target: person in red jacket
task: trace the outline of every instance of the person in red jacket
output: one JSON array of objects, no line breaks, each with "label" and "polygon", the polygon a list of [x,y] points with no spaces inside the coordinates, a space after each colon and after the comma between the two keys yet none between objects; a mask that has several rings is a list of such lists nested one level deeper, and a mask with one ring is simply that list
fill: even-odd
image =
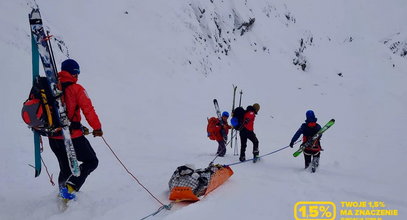
[{"label": "person in red jacket", "polygon": [[216,135],[216,141],[218,142],[218,146],[217,155],[220,157],[224,157],[226,152],[226,141],[223,137],[227,137],[229,129],[233,128],[228,124],[227,120],[229,116],[229,113],[226,111],[225,110],[222,114],[222,116],[223,128],[220,124],[216,126],[217,130]]},{"label": "person in red jacket", "polygon": [[[67,197],[72,198],[72,193],[79,190],[82,186],[90,173],[95,170],[98,165],[98,159],[95,152],[89,142],[84,135],[84,132],[89,132],[81,123],[81,110],[89,124],[93,129],[93,133],[94,137],[103,135],[101,124],[92,104],[92,103],[85,90],[80,84],[77,84],[78,78],[80,71],[79,65],[74,59],[67,59],[61,63],[61,70],[57,75],[62,86],[63,94],[63,98],[66,106],[66,110],[69,121],[71,122],[70,127],[72,141],[78,161],[82,162],[80,165],[80,176],[76,177],[72,175],[69,164],[62,134],[49,137],[49,143],[52,150],[56,156],[59,164],[60,170],[58,181],[60,190],[60,194],[63,198]],[[68,191],[68,194],[62,192]]]},{"label": "person in red jacket", "polygon": [[241,149],[239,160],[241,161],[245,161],[246,160],[245,153],[247,145],[247,140],[249,139],[253,144],[253,158],[255,163],[259,155],[259,151],[258,146],[259,146],[259,142],[254,131],[254,123],[256,115],[260,109],[260,105],[256,103],[255,104],[248,106],[246,110],[246,113],[244,114],[243,125],[240,131]]}]

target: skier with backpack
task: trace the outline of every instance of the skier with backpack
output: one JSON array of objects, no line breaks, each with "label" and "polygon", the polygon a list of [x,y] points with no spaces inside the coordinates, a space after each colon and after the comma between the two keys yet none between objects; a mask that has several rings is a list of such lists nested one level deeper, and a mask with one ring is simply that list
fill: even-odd
[{"label": "skier with backpack", "polygon": [[[303,143],[307,142],[310,139],[321,129],[321,127],[317,122],[317,117],[316,119],[315,114],[312,110],[308,110],[306,113],[306,118],[305,123],[303,123],[297,131],[292,138],[290,143],[289,145],[292,149],[294,144],[301,135],[303,135]],[[303,150],[305,163],[305,169],[307,169],[311,162],[311,158],[313,162],[313,170],[311,171],[315,172],[316,167],[319,165],[320,153],[322,150],[320,142],[320,138],[319,138],[309,147],[307,147]]]},{"label": "skier with backpack", "polygon": [[228,124],[227,120],[229,117],[229,113],[225,110],[221,115],[222,122],[216,117],[211,117],[208,121],[207,131],[208,133],[208,138],[212,140],[216,140],[218,143],[217,155],[220,157],[224,157],[226,153],[226,141],[224,137],[227,137],[229,129],[233,128]]},{"label": "skier with backpack", "polygon": [[60,191],[60,196],[65,199],[71,199],[75,197],[74,192],[77,192],[81,188],[89,174],[97,168],[98,164],[98,159],[95,152],[89,142],[84,135],[89,134],[89,130],[81,124],[81,110],[89,125],[93,128],[93,132],[94,137],[103,135],[101,124],[92,104],[92,103],[85,90],[81,85],[77,83],[80,72],[79,64],[74,59],[67,59],[61,63],[61,70],[58,74],[59,81],[61,82],[63,92],[63,96],[66,106],[67,115],[70,122],[70,130],[72,141],[78,161],[83,162],[80,166],[80,175],[76,176],[72,175],[68,160],[63,137],[60,132],[49,137],[49,143],[52,150],[56,156],[59,164],[60,170],[58,180]]},{"label": "skier with backpack", "polygon": [[243,113],[243,108],[239,107],[234,110],[234,118],[232,118],[232,124],[235,129],[239,130],[240,137],[241,143],[241,147],[239,160],[242,162],[246,160],[245,153],[247,145],[247,140],[250,140],[253,144],[253,162],[256,163],[259,157],[259,152],[258,145],[259,147],[259,142],[254,131],[254,124],[255,118],[257,114],[260,109],[260,104],[256,103],[248,106]]}]

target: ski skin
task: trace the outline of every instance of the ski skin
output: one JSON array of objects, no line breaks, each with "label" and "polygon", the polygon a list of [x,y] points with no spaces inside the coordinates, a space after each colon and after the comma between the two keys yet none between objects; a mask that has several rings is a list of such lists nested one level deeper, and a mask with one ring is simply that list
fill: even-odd
[{"label": "ski skin", "polygon": [[50,47],[47,41],[48,39],[43,28],[41,16],[38,8],[36,9],[34,8],[29,15],[30,29],[37,47],[44,69],[44,71],[48,80],[53,96],[56,97],[56,101],[55,105],[58,111],[58,117],[59,121],[62,126],[62,134],[64,138],[64,142],[66,149],[69,163],[71,171],[74,176],[79,176],[80,174],[79,163],[77,159],[76,154],[72,142],[69,129],[69,125],[70,123],[67,116],[65,104],[62,101],[61,97],[62,91],[58,87],[57,71],[49,48]]},{"label": "ski skin", "polygon": [[332,119],[324,125],[310,140],[300,145],[299,149],[295,152],[293,154],[294,158],[295,157],[299,156],[308,145],[312,145],[310,144],[315,141],[321,137],[321,135],[333,125],[334,125],[335,121],[335,119]]}]

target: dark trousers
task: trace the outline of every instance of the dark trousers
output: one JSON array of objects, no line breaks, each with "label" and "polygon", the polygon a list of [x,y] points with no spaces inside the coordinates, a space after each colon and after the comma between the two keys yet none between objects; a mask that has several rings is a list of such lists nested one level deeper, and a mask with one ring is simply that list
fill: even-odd
[{"label": "dark trousers", "polygon": [[241,129],[240,132],[241,148],[240,157],[245,156],[245,153],[247,145],[247,140],[250,140],[253,144],[253,154],[254,156],[258,156],[259,155],[259,151],[258,146],[259,146],[259,142],[254,131],[250,131],[245,128]]},{"label": "dark trousers", "polygon": [[49,143],[52,150],[56,156],[59,164],[60,170],[58,181],[60,187],[64,187],[68,180],[77,192],[84,183],[87,177],[91,172],[95,170],[98,165],[98,160],[96,154],[90,144],[88,140],[83,136],[76,138],[72,139],[73,144],[78,161],[82,162],[80,165],[80,176],[76,177],[72,175],[69,164],[64,142],[64,140],[59,139],[55,139],[49,138]]},{"label": "dark trousers", "polygon": [[218,142],[218,146],[217,155],[221,157],[223,157],[224,156],[226,152],[226,148],[225,141],[223,140],[219,141],[216,142]]},{"label": "dark trousers", "polygon": [[315,159],[317,161],[317,165],[318,165],[320,156],[320,151],[316,152],[312,151],[308,151],[305,149],[303,153],[304,154],[305,164],[305,168],[307,168],[310,164],[312,159]]}]

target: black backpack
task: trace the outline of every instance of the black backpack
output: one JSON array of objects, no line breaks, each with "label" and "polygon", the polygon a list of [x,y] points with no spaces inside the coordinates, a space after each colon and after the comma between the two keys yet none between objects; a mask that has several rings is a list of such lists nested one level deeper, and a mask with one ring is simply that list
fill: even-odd
[{"label": "black backpack", "polygon": [[25,123],[31,128],[38,132],[44,136],[49,136],[59,131],[61,127],[59,121],[56,107],[54,107],[56,103],[55,98],[52,94],[47,78],[38,76],[34,81],[33,85],[30,92],[28,99],[23,103],[22,112],[22,117]]},{"label": "black backpack", "polygon": [[233,116],[231,120],[232,120],[232,125],[236,130],[240,130],[243,124],[244,118],[244,116],[246,112],[244,108],[242,107],[238,107],[233,110],[232,115]]}]

